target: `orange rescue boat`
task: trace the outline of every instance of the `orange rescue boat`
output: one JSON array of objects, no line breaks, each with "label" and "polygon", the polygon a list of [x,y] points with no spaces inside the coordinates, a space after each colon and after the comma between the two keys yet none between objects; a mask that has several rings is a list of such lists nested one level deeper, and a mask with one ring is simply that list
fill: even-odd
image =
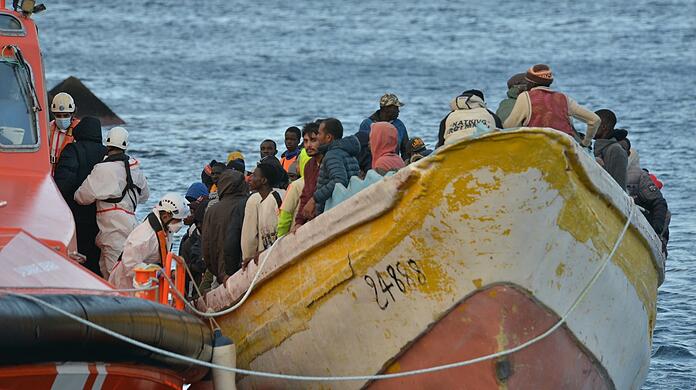
[{"label": "orange rescue boat", "polygon": [[108,389],[121,388],[182,389],[183,384],[200,381],[208,372],[208,368],[167,358],[116,339],[67,317],[56,310],[30,299],[37,298],[65,311],[141,342],[196,359],[210,361],[212,356],[213,334],[208,325],[196,317],[172,307],[125,295],[79,264],[80,256],[76,250],[75,227],[71,213],[53,181],[49,162],[48,115],[43,65],[36,24],[31,19],[32,13],[41,9],[31,1],[25,1],[12,10],[6,9],[4,0],[0,0],[0,154],[0,262],[5,270],[0,276],[0,321],[3,331],[0,341],[0,382],[3,388],[24,388],[31,389],[70,388]]}]

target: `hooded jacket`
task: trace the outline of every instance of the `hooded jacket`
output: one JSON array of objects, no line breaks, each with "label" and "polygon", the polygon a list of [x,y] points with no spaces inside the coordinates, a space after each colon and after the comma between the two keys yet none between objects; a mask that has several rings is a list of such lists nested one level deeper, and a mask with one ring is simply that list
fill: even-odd
[{"label": "hooded jacket", "polygon": [[485,102],[480,96],[474,95],[461,95],[454,98],[450,103],[450,108],[453,110],[441,121],[438,139],[438,146],[442,146],[445,142],[450,143],[462,137],[468,136],[474,133],[477,124],[481,124],[490,129],[503,127],[495,114],[488,110]]},{"label": "hooded jacket", "polygon": [[627,153],[623,147],[618,142],[614,137],[609,139],[596,139],[594,146],[594,154],[598,161],[619,185],[622,189],[626,190],[626,183],[628,163],[628,158]]},{"label": "hooded jacket", "polygon": [[60,191],[71,210],[75,220],[78,252],[87,257],[86,267],[95,273],[101,275],[99,268],[100,249],[94,243],[99,230],[96,219],[96,207],[94,203],[87,205],[79,205],[74,199],[75,192],[92,170],[95,165],[101,161],[106,153],[106,148],[102,143],[101,125],[98,119],[91,117],[86,117],[72,130],[75,142],[67,145],[62,151],[54,172],[54,179]]},{"label": "hooded jacket", "polygon": [[327,145],[322,145],[318,151],[324,155],[321,165],[316,188],[313,197],[316,203],[317,215],[323,212],[325,203],[332,195],[335,185],[339,183],[347,186],[351,177],[359,175],[360,171],[359,165],[356,157],[360,151],[360,144],[357,138],[353,136],[349,136],[335,141]]},{"label": "hooded jacket", "polygon": [[[405,124],[398,118],[387,123],[391,123],[397,129],[398,139],[397,145],[395,152],[401,155],[402,160],[409,161],[411,154],[411,146],[407,130]],[[359,127],[359,132],[363,132],[369,134],[371,130],[371,125],[374,123],[380,122],[380,110],[377,110],[369,117],[362,121]]]},{"label": "hooded jacket", "polygon": [[370,135],[370,146],[372,158],[372,169],[382,174],[388,171],[402,168],[405,166],[404,162],[395,152],[398,140],[397,130],[392,124],[385,122],[372,123]]},{"label": "hooded jacket", "polygon": [[223,282],[225,275],[232,275],[241,265],[241,249],[239,249],[242,224],[244,217],[244,209],[248,195],[248,189],[243,175],[239,172],[227,169],[219,176],[218,187],[219,202],[209,206],[204,215],[201,244],[202,254],[208,269],[217,277],[219,282]]},{"label": "hooded jacket", "polygon": [[645,214],[646,218],[655,231],[662,238],[665,247],[668,236],[667,229],[669,222],[669,213],[667,203],[660,190],[650,177],[649,173],[645,170],[641,169],[639,157],[637,150],[631,149],[631,154],[627,177],[627,191],[630,196],[634,198],[636,204],[646,210]]},{"label": "hooded jacket", "polygon": [[54,176],[54,180],[64,198],[75,214],[75,211],[80,209],[85,210],[89,209],[96,211],[95,205],[83,206],[77,205],[73,198],[75,192],[80,185],[87,177],[95,165],[101,161],[106,153],[106,148],[102,143],[101,123],[95,118],[86,117],[77,125],[73,131],[75,142],[68,144],[62,152],[57,164]]},{"label": "hooded jacket", "polygon": [[501,101],[497,110],[496,111],[496,115],[504,122],[510,114],[515,104],[516,100],[520,93],[524,91],[526,87],[517,85],[514,85],[508,89],[507,94],[507,98]]}]

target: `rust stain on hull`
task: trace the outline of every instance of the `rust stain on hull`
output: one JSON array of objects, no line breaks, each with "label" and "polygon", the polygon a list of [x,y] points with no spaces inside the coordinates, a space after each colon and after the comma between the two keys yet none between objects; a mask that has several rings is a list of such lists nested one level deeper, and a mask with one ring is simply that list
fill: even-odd
[{"label": "rust stain on hull", "polygon": [[[478,291],[461,302],[426,333],[419,338],[383,372],[395,373],[446,364],[475,358],[516,346],[529,340],[544,332],[558,321],[559,317],[521,290],[507,285],[494,285]],[[367,387],[372,390],[409,388],[414,389],[554,389],[614,389],[613,384],[605,371],[592,355],[581,346],[567,328],[561,327],[546,338],[520,351],[502,358],[433,373],[402,378],[374,381]]]}]

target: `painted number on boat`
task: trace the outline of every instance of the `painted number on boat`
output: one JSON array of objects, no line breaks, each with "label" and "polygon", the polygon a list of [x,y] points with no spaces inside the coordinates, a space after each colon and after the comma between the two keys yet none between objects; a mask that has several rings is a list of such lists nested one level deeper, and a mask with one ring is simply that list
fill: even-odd
[{"label": "painted number on boat", "polygon": [[405,294],[411,289],[426,283],[426,278],[424,273],[416,260],[410,259],[405,263],[398,262],[394,265],[391,264],[387,265],[386,270],[381,272],[377,270],[374,271],[377,280],[370,275],[365,275],[364,279],[367,285],[373,289],[377,305],[381,310],[385,310],[389,305],[390,300],[395,303],[396,299],[394,294],[398,292]]}]

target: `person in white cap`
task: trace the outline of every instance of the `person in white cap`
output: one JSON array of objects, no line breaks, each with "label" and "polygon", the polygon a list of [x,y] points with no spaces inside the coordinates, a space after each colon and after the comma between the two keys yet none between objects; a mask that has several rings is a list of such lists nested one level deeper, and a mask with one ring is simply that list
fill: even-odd
[{"label": "person in white cap", "polygon": [[122,256],[112,271],[108,280],[117,288],[133,288],[134,268],[141,263],[162,265],[168,253],[171,249],[173,234],[179,231],[183,226],[183,220],[191,214],[185,197],[175,193],[166,193],[161,199],[144,221],[129,234],[125,242]]},{"label": "person in white cap", "polygon": [[74,198],[78,204],[87,205],[96,202],[97,223],[99,230],[96,239],[96,244],[101,250],[99,265],[103,278],[108,279],[110,273],[121,255],[126,238],[135,228],[138,222],[135,215],[137,205],[146,202],[149,196],[149,190],[147,180],[139,167],[139,162],[125,154],[128,144],[128,131],[121,127],[114,127],[108,132],[106,141],[107,153],[103,161],[97,164],[75,193]]},{"label": "person in white cap", "polygon": [[74,140],[72,132],[79,122],[79,119],[75,117],[75,103],[71,95],[64,92],[60,92],[52,99],[51,110],[55,118],[49,125],[49,151],[50,161],[53,171],[65,146],[75,141]]}]

